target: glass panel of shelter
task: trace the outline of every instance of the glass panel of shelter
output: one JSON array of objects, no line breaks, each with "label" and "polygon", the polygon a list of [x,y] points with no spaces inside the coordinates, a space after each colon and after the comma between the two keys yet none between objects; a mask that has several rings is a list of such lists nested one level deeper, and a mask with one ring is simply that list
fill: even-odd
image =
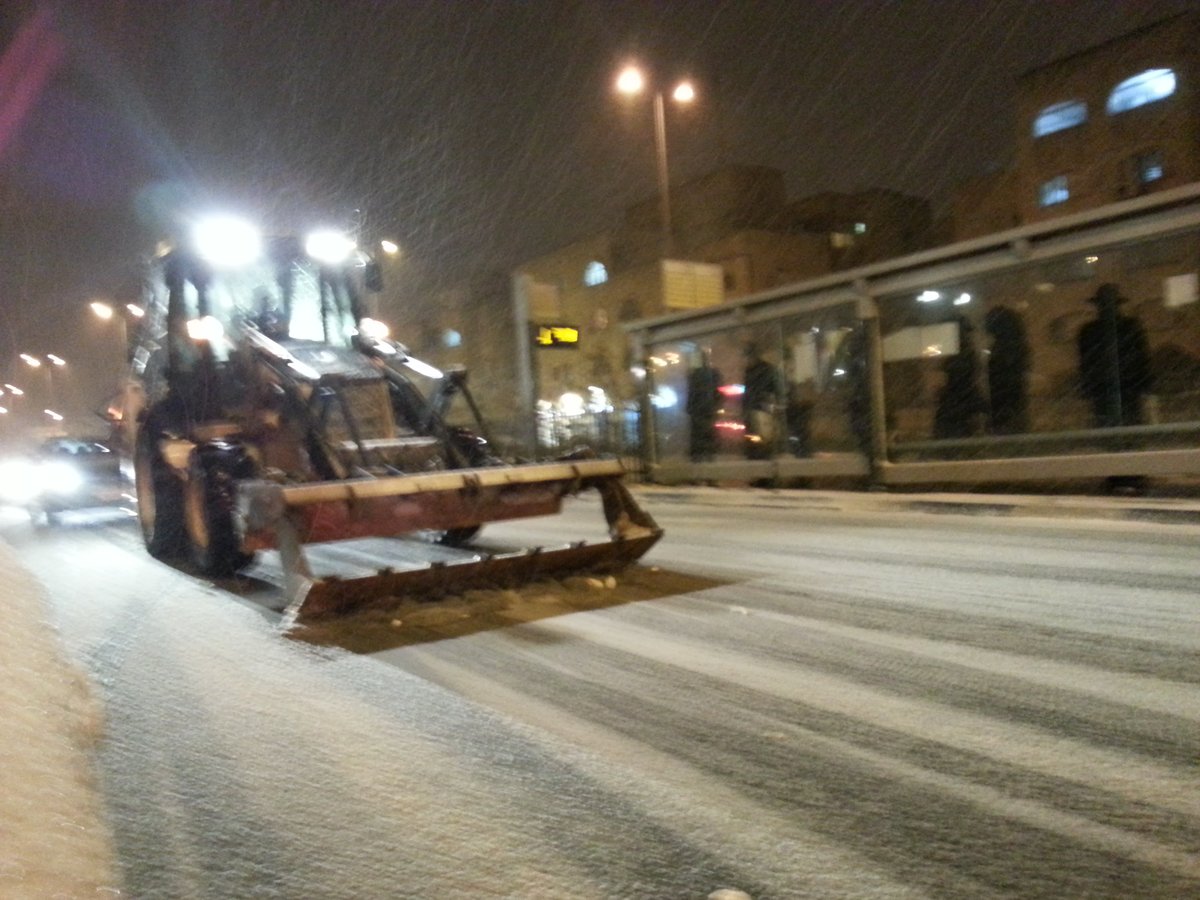
[{"label": "glass panel of shelter", "polygon": [[[1029,455],[1034,440],[1016,441],[1019,435],[1049,435],[1111,427],[1200,422],[1200,234],[1192,234],[1073,253],[1031,265],[879,297],[886,413],[891,447],[939,457]],[[1099,347],[1103,309],[1112,306],[1119,346],[1115,359]],[[930,441],[941,443],[942,451],[931,450]]]},{"label": "glass panel of shelter", "polygon": [[824,453],[853,451],[859,448],[854,434],[867,422],[853,422],[856,416],[865,419],[870,409],[855,406],[867,375],[861,355],[865,349],[857,332],[859,325],[854,302],[816,310],[809,313],[790,316],[781,322],[784,347],[782,417],[786,438],[782,451],[801,459]]},{"label": "glass panel of shelter", "polygon": [[[899,445],[935,440],[958,440],[989,435],[1027,432],[1029,355],[1026,323],[1028,279],[1022,271],[1010,271],[956,282],[938,283],[879,298],[885,401],[890,444]],[[1000,375],[989,382],[988,371]]]},{"label": "glass panel of shelter", "polygon": [[745,326],[688,340],[655,345],[650,353],[654,391],[657,450],[660,460],[704,462],[719,459],[768,459],[778,455],[805,457],[827,452],[849,451],[857,448],[850,417],[853,379],[860,373],[848,358],[858,324],[852,302],[753,326]]},{"label": "glass panel of shelter", "polygon": [[[682,340],[657,344],[650,348],[648,377],[653,379],[651,398],[654,406],[656,452],[660,461],[699,462],[740,458],[770,458],[784,442],[780,332],[778,322],[759,326],[743,327]],[[745,404],[747,371],[752,379],[750,390],[754,411]]]},{"label": "glass panel of shelter", "polygon": [[[1184,234],[1086,250],[965,278],[949,279],[878,297],[888,444],[895,458],[979,458],[1115,448],[1117,434],[1100,431],[1111,426],[1198,427],[1175,434],[1160,430],[1126,446],[1165,447],[1194,441],[1200,422],[1200,230]],[[753,459],[867,449],[870,421],[861,327],[852,303],[651,347],[657,452],[661,461]],[[1143,336],[1149,374],[1140,382],[1107,388],[1085,361],[1088,326],[1100,319],[1102,293],[1113,298],[1119,320],[1131,320]],[[1113,389],[1121,394],[1120,410],[1111,411]],[[1121,356],[1127,372],[1138,365]]]},{"label": "glass panel of shelter", "polygon": [[[1144,330],[1149,354],[1149,379],[1140,408],[1142,420],[1147,425],[1178,425],[1182,423],[1200,423],[1200,262],[1200,232],[1194,231],[1186,234],[1123,245],[1115,256],[1122,276],[1119,286],[1126,302],[1119,306],[1119,315],[1132,319]],[[1183,441],[1185,446],[1195,446],[1195,432]]]}]

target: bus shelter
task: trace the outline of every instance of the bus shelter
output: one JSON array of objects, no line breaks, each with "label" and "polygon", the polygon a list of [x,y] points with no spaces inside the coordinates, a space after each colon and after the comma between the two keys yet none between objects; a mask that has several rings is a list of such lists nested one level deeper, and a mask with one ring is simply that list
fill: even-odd
[{"label": "bus shelter", "polygon": [[662,483],[734,480],[771,484],[818,478],[850,478],[877,485],[948,485],[1194,476],[1200,474],[1200,185],[1193,185],[784,287],[707,308],[627,324],[642,389],[642,461],[649,479]]}]

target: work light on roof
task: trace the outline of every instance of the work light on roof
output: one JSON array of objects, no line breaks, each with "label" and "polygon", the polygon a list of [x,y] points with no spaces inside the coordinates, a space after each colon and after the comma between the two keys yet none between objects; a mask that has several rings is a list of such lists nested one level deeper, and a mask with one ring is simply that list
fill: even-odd
[{"label": "work light on roof", "polygon": [[373,339],[382,340],[388,337],[390,329],[386,324],[378,320],[370,318],[363,318],[359,324],[359,329],[364,337]]},{"label": "work light on roof", "polygon": [[356,242],[340,232],[328,230],[312,232],[306,239],[305,250],[310,257],[319,262],[332,265],[344,262],[356,248]]},{"label": "work light on roof", "polygon": [[212,266],[219,268],[235,268],[249,264],[260,256],[262,249],[262,240],[258,229],[248,222],[234,216],[216,215],[199,221],[194,227],[193,238],[195,249],[198,255]]}]

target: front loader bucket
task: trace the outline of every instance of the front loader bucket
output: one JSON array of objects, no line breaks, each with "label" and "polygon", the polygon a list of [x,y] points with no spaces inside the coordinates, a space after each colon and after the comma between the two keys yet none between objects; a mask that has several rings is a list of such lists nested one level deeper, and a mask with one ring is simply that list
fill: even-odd
[{"label": "front loader bucket", "polygon": [[[585,459],[542,464],[446,471],[427,474],[291,485],[246,481],[239,488],[239,508],[244,525],[243,546],[248,550],[278,547],[285,576],[290,618],[303,619],[346,611],[373,599],[391,596],[434,597],[473,588],[503,587],[570,573],[617,571],[642,556],[663,534],[622,483],[624,469],[619,461]],[[385,568],[368,577],[347,579],[314,577],[303,553],[304,544],[373,536],[388,536],[420,531],[462,528],[510,519],[559,513],[564,496],[595,487],[600,493],[611,540],[489,556],[401,571]]]}]

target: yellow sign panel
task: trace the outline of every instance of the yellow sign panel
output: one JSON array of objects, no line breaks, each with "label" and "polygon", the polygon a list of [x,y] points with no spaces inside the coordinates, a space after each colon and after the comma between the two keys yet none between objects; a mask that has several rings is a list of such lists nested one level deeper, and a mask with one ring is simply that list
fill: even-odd
[{"label": "yellow sign panel", "polygon": [[579,343],[579,329],[571,326],[557,325],[538,325],[535,342],[538,346],[547,347],[573,346]]}]

